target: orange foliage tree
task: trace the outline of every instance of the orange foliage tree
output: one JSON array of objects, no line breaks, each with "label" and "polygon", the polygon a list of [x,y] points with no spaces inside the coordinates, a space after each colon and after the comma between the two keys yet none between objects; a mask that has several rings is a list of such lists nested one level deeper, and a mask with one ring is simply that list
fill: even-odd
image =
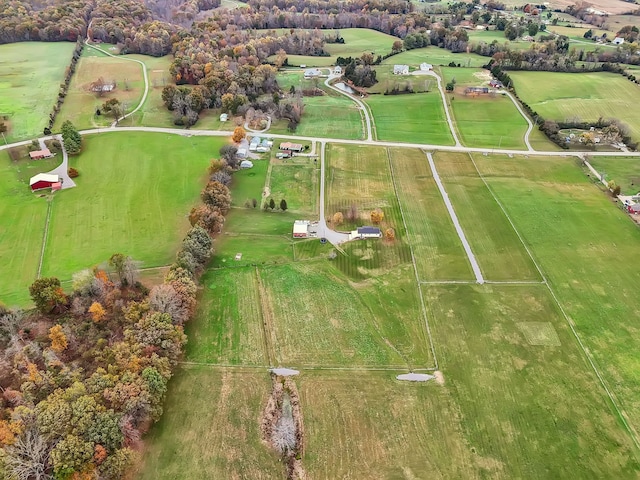
[{"label": "orange foliage tree", "polygon": [[377,209],[373,211],[372,211],[370,215],[371,221],[374,224],[380,224],[384,218],[384,214],[382,210],[381,209]]},{"label": "orange foliage tree", "polygon": [[49,338],[51,341],[51,347],[55,352],[59,353],[63,351],[67,348],[68,344],[67,338],[63,331],[62,326],[58,324],[54,326],[49,329]]},{"label": "orange foliage tree", "polygon": [[344,222],[344,218],[342,212],[336,212],[333,216],[332,220],[334,225],[340,225]]},{"label": "orange foliage tree", "polygon": [[385,231],[385,237],[386,239],[391,241],[395,239],[395,230],[392,228],[387,228]]},{"label": "orange foliage tree", "polygon": [[106,312],[103,306],[98,302],[93,302],[88,311],[91,315],[94,322],[97,323],[101,322],[104,318],[106,314]]},{"label": "orange foliage tree", "polygon": [[242,141],[245,137],[246,136],[246,132],[243,127],[239,126],[235,128],[232,136],[232,140],[236,143],[238,143]]}]

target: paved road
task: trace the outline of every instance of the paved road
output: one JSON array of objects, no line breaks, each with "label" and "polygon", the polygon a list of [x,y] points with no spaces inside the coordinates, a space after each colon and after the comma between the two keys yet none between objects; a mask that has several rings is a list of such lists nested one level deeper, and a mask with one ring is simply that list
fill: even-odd
[{"label": "paved road", "polygon": [[519,103],[514,97],[511,93],[505,91],[506,95],[510,98],[520,113],[528,123],[528,128],[525,134],[524,139],[525,144],[530,152],[534,150],[529,142],[529,137],[532,130],[534,126],[533,122],[529,119],[528,115],[524,112]]},{"label": "paved road", "polygon": [[427,158],[435,181],[442,197],[460,240],[462,244],[476,278],[476,282],[480,284],[484,284],[484,279],[478,263],[467,240],[464,232],[460,224],[452,204],[438,174],[433,158],[431,153],[427,153]]},{"label": "paved road", "polygon": [[320,141],[320,158],[321,162],[320,179],[320,194],[319,209],[320,211],[318,229],[318,237],[327,239],[332,244],[336,246],[349,240],[349,235],[344,233],[334,231],[327,226],[325,216],[325,141]]},{"label": "paved road", "polygon": [[458,138],[454,124],[450,113],[449,108],[447,101],[446,94],[442,86],[442,81],[439,75],[438,75],[433,71],[429,71],[426,75],[432,76],[436,78],[437,85],[442,99],[446,117],[450,128],[451,133],[454,139],[455,145],[457,148],[462,146]]},{"label": "paved road", "polygon": [[341,75],[334,75],[330,69],[330,74],[324,82],[325,86],[341,94],[346,96],[355,102],[361,110],[363,114],[365,119],[366,135],[366,141],[370,142],[373,141],[372,132],[372,120],[370,116],[366,105],[360,99],[355,96],[348,93],[328,83],[333,80],[341,77]]},{"label": "paved road", "polygon": [[[57,174],[61,178],[62,182],[62,189],[72,188],[76,186],[75,182],[69,177],[68,172],[68,155],[63,143],[62,136],[61,135],[54,137],[59,141],[61,145],[63,160],[61,164],[57,167],[49,172],[49,174]],[[42,143],[44,143],[44,139],[41,139]]]}]

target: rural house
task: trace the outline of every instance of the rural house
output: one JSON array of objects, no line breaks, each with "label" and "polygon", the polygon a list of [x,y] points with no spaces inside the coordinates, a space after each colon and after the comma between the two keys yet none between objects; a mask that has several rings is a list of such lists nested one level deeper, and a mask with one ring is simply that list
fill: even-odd
[{"label": "rural house", "polygon": [[421,63],[420,66],[420,71],[429,71],[433,69],[433,65],[428,63]]},{"label": "rural house", "polygon": [[622,45],[624,42],[624,38],[620,37],[615,37],[615,39],[611,42],[615,45]]},{"label": "rural house", "polygon": [[255,136],[255,137],[252,138],[250,143],[249,146],[249,151],[256,151],[262,140],[260,137]]},{"label": "rural house", "polygon": [[499,80],[493,79],[489,82],[489,86],[496,89],[503,88],[503,84]]},{"label": "rural house", "polygon": [[309,220],[295,220],[293,227],[293,238],[308,238],[308,234]]},{"label": "rural house", "polygon": [[350,233],[350,240],[358,239],[375,238],[381,238],[382,234],[380,228],[376,227],[368,226],[363,226],[355,230]]},{"label": "rural house", "polygon": [[318,69],[316,68],[312,68],[310,69],[306,69],[304,72],[304,78],[307,79],[315,78],[321,76],[322,72]]},{"label": "rural house", "polygon": [[49,158],[53,156],[49,149],[45,149],[29,152],[29,155],[31,159],[38,159]]},{"label": "rural house", "polygon": [[41,173],[34,176],[30,178],[30,187],[32,191],[34,191],[51,188],[53,190],[59,189],[61,185],[60,179],[58,175],[52,174]]},{"label": "rural house", "polygon": [[408,75],[409,73],[409,69],[408,65],[394,65],[393,74],[396,75]]}]

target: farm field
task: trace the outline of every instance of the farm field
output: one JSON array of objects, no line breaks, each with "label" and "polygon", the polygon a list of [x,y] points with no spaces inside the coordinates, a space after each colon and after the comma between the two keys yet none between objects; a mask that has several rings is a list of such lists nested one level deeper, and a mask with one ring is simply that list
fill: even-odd
[{"label": "farm field", "polygon": [[621,188],[621,194],[626,195],[634,195],[640,192],[640,159],[632,157],[627,158],[613,157],[609,158],[605,157],[591,157],[588,162],[599,172],[605,172],[607,180],[614,180]]},{"label": "farm field", "polygon": [[[122,59],[103,56],[86,46],[84,51],[91,50],[90,54],[83,53],[76,67],[76,71],[72,78],[67,96],[56,119],[53,130],[58,132],[64,120],[69,120],[79,129],[85,129],[111,125],[115,117],[106,114],[97,116],[96,111],[103,103],[112,98],[117,98],[125,107],[126,112],[133,110],[141,99],[144,89],[143,75],[139,64]],[[115,82],[116,86],[115,90],[111,92],[106,92],[100,96],[91,91],[91,84],[100,78],[107,84]]]},{"label": "farm field", "polygon": [[464,88],[471,86],[487,86],[491,77],[488,70],[441,67],[443,83],[456,79],[456,90],[454,95],[447,97],[461,141],[464,145],[472,147],[481,147],[526,149],[524,138],[528,125],[510,98],[504,95],[496,94],[479,95],[475,97],[464,95]]},{"label": "farm field", "polygon": [[[290,241],[292,213],[268,213],[252,208],[233,208],[210,270],[204,275],[198,314],[188,328],[187,362],[170,385],[165,417],[152,429],[141,478],[175,478],[174,459],[189,463],[189,475],[215,475],[222,466],[238,477],[271,478],[283,475],[272,468],[279,464],[260,442],[257,430],[270,383],[266,365],[280,365],[303,370],[297,380],[305,426],[305,450],[301,461],[310,478],[422,478],[436,472],[438,478],[630,478],[640,467],[631,441],[576,340],[561,307],[570,315],[607,378],[624,379],[611,385],[633,422],[637,414],[637,363],[627,347],[636,330],[626,319],[637,316],[632,294],[634,267],[620,264],[637,248],[637,229],[588,180],[574,159],[473,156],[490,187],[486,186],[467,154],[435,153],[436,166],[486,278],[517,283],[476,285],[422,151],[409,149],[330,145],[327,152],[327,214],[354,202],[361,212],[380,205],[398,233],[393,256],[384,241],[359,241],[344,246],[347,254],[328,261],[328,249],[316,240]],[[395,374],[435,366],[444,374],[443,383],[410,384],[394,381]],[[545,285],[500,205],[504,205],[549,280]],[[256,189],[259,181],[239,176],[231,189],[245,191]],[[420,307],[422,294],[437,357],[433,357]],[[191,438],[207,439],[212,424],[221,436],[188,449]],[[410,257],[399,254],[412,247],[422,285],[418,289]],[[620,275],[613,301],[604,298],[615,275]],[[316,168],[272,162],[271,185],[275,168]],[[250,459],[239,463],[234,452],[249,452]],[[243,260],[235,263],[229,253],[243,251]],[[179,405],[187,396],[193,404],[187,411]],[[316,190],[311,176],[298,178]],[[615,247],[621,256],[610,271]],[[289,254],[272,252],[270,241]],[[585,216],[594,207],[595,225]],[[621,228],[611,228],[612,217],[619,221]],[[609,252],[592,261],[596,251]],[[241,429],[242,437],[228,437]],[[244,264],[245,253],[254,257]]]},{"label": "farm field", "polygon": [[[206,177],[206,168],[211,157],[216,155],[225,139],[196,137],[187,139],[173,135],[132,132],[120,132],[85,138],[83,153],[70,161],[79,171],[81,176],[76,179],[78,187],[57,193],[52,205],[52,212],[43,265],[43,275],[55,275],[68,280],[75,271],[91,267],[107,260],[111,254],[118,252],[128,255],[141,262],[143,267],[153,267],[168,264],[173,258],[178,244],[189,226],[187,218],[191,206],[197,203],[199,194]],[[124,150],[136,159],[121,155]]]},{"label": "farm field", "polygon": [[629,347],[637,337],[636,325],[631,319],[638,317],[638,306],[633,293],[638,271],[630,260],[640,243],[638,229],[624,213],[612,205],[610,199],[591,183],[584,172],[570,159],[541,159],[533,165],[515,158],[489,162],[485,157],[475,155],[478,167],[524,238],[586,346],[593,355],[607,382],[626,411],[630,423],[635,427],[640,423],[640,401],[637,393],[640,388],[640,379],[637,355]]},{"label": "farm field", "polygon": [[[304,97],[304,109],[301,121],[295,132],[296,135],[307,136],[352,139],[360,139],[364,137],[362,116],[357,105],[345,96],[332,91],[326,91],[327,95],[311,97]],[[285,135],[288,133],[287,120],[280,120],[272,124],[269,133]]]},{"label": "farm field", "polygon": [[2,174],[0,180],[0,259],[0,301],[9,306],[24,306],[30,302],[28,288],[36,277],[39,263],[47,212],[47,199],[38,197],[30,192],[29,181],[30,176],[52,169],[51,163],[47,161],[43,163],[26,160],[14,162],[6,151],[1,151],[0,156],[0,170]]},{"label": "farm field", "polygon": [[[264,372],[215,369],[205,366],[188,366],[180,368],[169,384],[169,392],[165,401],[163,418],[151,430],[147,437],[144,467],[136,478],[143,480],[172,480],[178,478],[245,478],[265,480],[284,477],[285,468],[276,455],[271,454],[260,441],[258,420],[271,387],[271,379]],[[189,408],[185,408],[185,399],[189,399]]]},{"label": "farm field", "polygon": [[452,61],[466,67],[480,67],[486,64],[488,59],[479,55],[470,53],[454,53],[445,49],[434,47],[424,47],[403,52],[388,58],[382,61],[382,65],[392,64],[405,64],[416,67],[425,62],[435,65],[447,65]]},{"label": "farm field", "polygon": [[539,274],[512,227],[478,174],[469,155],[461,153],[449,153],[439,152],[434,155],[434,160],[440,176],[462,226],[485,279],[493,281],[542,281]]},{"label": "farm field", "polygon": [[412,246],[420,279],[424,281],[473,280],[471,269],[463,248],[435,182],[424,152],[413,149],[390,149],[393,171],[397,189],[399,202],[403,210],[408,230],[409,241]]},{"label": "farm field", "polygon": [[56,101],[60,85],[64,79],[66,69],[70,63],[75,44],[63,42],[22,42],[13,44],[0,45],[0,117],[8,116],[9,131],[5,134],[7,142],[22,140],[42,134],[44,127],[48,126],[49,115]]},{"label": "farm field", "polygon": [[445,114],[440,93],[435,89],[429,93],[400,95],[378,95],[369,97],[365,100],[369,106],[374,118],[378,140],[424,143],[443,145],[453,145],[454,143]]},{"label": "farm field", "polygon": [[[331,43],[325,44],[325,50],[331,55],[326,57],[316,56],[292,55],[287,56],[289,65],[294,66],[306,65],[307,67],[316,66],[327,66],[334,65],[338,56],[347,57],[359,57],[364,53],[369,53],[373,52],[376,56],[390,53],[393,43],[398,38],[371,29],[349,28],[339,30],[340,35],[344,38],[345,44]],[[323,30],[326,36],[334,36],[338,30]],[[269,61],[273,58],[269,56]],[[260,32],[265,30],[257,30]]]},{"label": "farm field", "polygon": [[634,84],[621,76],[604,72],[575,74],[543,72],[518,72],[510,74],[520,98],[531,106],[531,108],[546,119],[560,121],[567,119],[578,119],[582,121],[597,121],[599,117],[608,118],[617,118],[629,127],[634,139],[640,141],[640,112],[636,109],[631,109],[627,106],[640,102],[640,92]]}]

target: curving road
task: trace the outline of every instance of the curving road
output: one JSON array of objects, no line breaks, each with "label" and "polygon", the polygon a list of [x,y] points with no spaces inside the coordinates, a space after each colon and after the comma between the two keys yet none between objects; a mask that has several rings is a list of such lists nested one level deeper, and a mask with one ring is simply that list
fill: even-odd
[{"label": "curving road", "polygon": [[458,138],[456,131],[449,108],[447,101],[446,94],[442,86],[442,80],[440,76],[432,70],[425,74],[436,78],[437,85],[442,98],[445,113],[448,124],[455,143],[455,147],[461,147],[462,145]]},{"label": "curving road", "polygon": [[525,144],[530,152],[534,150],[529,142],[529,137],[534,127],[533,123],[526,114],[521,107],[519,103],[511,93],[505,91],[506,95],[510,98],[520,113],[528,124],[528,128],[525,134],[524,139]]},{"label": "curving road", "polygon": [[363,113],[365,121],[366,133],[366,141],[370,142],[373,141],[372,132],[372,120],[369,114],[369,112],[365,104],[358,98],[328,83],[333,80],[341,77],[341,75],[335,75],[330,68],[330,73],[328,77],[324,82],[325,86],[341,94],[346,96],[355,102]]}]

